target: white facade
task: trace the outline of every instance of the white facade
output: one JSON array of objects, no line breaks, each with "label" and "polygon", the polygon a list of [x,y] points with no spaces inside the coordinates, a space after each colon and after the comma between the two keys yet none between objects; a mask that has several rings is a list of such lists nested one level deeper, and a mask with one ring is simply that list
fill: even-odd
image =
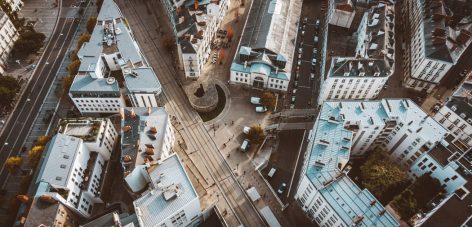
[{"label": "white facade", "polygon": [[230,0],[203,2],[199,1],[198,10],[195,10],[194,1],[189,4],[189,1],[165,0],[161,0],[167,15],[169,17],[177,44],[177,48],[180,64],[183,68],[186,77],[196,79],[200,76],[203,65],[209,60],[211,49],[211,43],[222,22],[230,3]]},{"label": "white facade", "polygon": [[269,68],[272,66],[265,64],[256,64],[252,66],[252,70],[248,68],[245,70],[239,70],[234,68],[239,68],[239,66],[232,65],[234,66],[230,72],[230,82],[236,84],[240,84],[252,87],[269,89],[275,91],[286,92],[289,86],[290,79],[285,73],[281,73],[277,76],[275,75],[267,74],[263,71],[255,70],[255,68],[260,67],[264,67]]},{"label": "white facade", "polygon": [[[395,50],[393,41],[394,31],[394,6],[384,3],[380,3],[371,7],[363,16],[356,33],[357,37],[357,44],[355,49],[352,54],[355,57],[348,57],[332,56],[328,71],[322,82],[318,103],[321,103],[326,100],[331,100],[354,99],[359,100],[372,99],[376,98],[387,81],[394,71],[394,58]],[[336,5],[336,9],[333,8],[334,13],[330,14],[330,23],[336,25],[337,18],[340,5]],[[345,8],[350,5],[341,4]],[[323,66],[321,72],[324,73]]]},{"label": "white facade", "polygon": [[[471,31],[472,33],[472,26],[469,22],[472,17],[464,18],[465,25],[452,28],[448,26],[445,18],[449,16],[444,14],[449,10],[443,1],[436,1],[432,2],[420,0],[413,0],[405,2],[406,6],[403,13],[404,18],[408,18],[405,29],[410,32],[409,37],[406,43],[406,48],[404,56],[404,86],[420,91],[424,91],[430,93],[435,87],[444,77],[447,73],[457,62],[465,50],[472,42]],[[435,13],[434,18],[430,16]],[[426,15],[426,12],[431,15]]]},{"label": "white facade", "polygon": [[5,71],[6,64],[10,53],[13,47],[16,40],[18,39],[19,35],[16,29],[12,23],[9,18],[4,12],[0,10],[0,74],[3,74]]},{"label": "white facade", "polygon": [[[159,101],[159,96],[162,92],[160,83],[154,71],[151,67],[146,66],[146,61],[133,35],[120,10],[114,1],[110,0],[105,0],[97,18],[97,22],[92,33],[89,41],[84,43],[77,54],[81,64],[70,89],[69,94],[78,110],[83,114],[117,113],[119,109],[126,106],[125,97],[129,97],[131,105],[138,107],[154,107],[158,106]],[[141,102],[142,97],[146,97],[148,101]],[[124,78],[124,82],[116,80],[122,77]]]},{"label": "white facade", "polygon": [[63,191],[57,195],[62,203],[85,218],[90,217],[94,204],[103,202],[100,197],[100,190],[106,159],[99,153],[91,151],[81,139],[71,136],[63,134],[57,134],[51,141],[48,146],[47,155],[41,167],[40,173],[38,178],[38,182],[45,182],[50,184],[54,191]]}]

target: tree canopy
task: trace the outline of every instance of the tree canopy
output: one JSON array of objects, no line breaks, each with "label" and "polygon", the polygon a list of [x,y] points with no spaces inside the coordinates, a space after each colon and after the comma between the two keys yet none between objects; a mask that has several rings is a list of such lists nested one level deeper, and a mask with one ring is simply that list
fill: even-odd
[{"label": "tree canopy", "polygon": [[41,146],[37,145],[33,147],[32,147],[30,151],[28,153],[28,157],[30,166],[34,167],[38,164],[41,157],[42,153],[44,150],[44,146]]},{"label": "tree canopy", "polygon": [[23,58],[30,54],[33,54],[37,52],[43,46],[45,38],[46,38],[44,34],[34,31],[34,29],[30,29],[32,30],[27,30],[20,33],[19,39],[15,42],[14,47],[12,52],[15,57],[18,58]]},{"label": "tree canopy", "polygon": [[261,98],[261,104],[267,107],[268,109],[273,110],[276,104],[276,99],[273,93],[268,91],[267,91],[265,92],[264,92]]},{"label": "tree canopy", "polygon": [[73,75],[75,76],[77,74],[81,63],[78,59],[70,63],[68,67],[68,71],[69,75]]},{"label": "tree canopy", "polygon": [[87,22],[87,30],[90,34],[92,33],[95,26],[97,22],[97,18],[95,16],[91,16],[91,18],[90,16]]},{"label": "tree canopy", "polygon": [[82,34],[79,38],[77,45],[77,49],[76,47],[77,50],[81,48],[83,44],[84,43],[89,41],[91,37],[91,35],[87,33],[83,33],[85,34]]},{"label": "tree canopy", "polygon": [[10,156],[6,161],[5,166],[8,172],[12,173],[16,173],[20,168],[22,161],[22,160],[21,156]]},{"label": "tree canopy", "polygon": [[18,82],[14,77],[8,76],[0,76],[0,106],[3,107],[10,106],[13,101],[16,95],[20,88],[20,86]]},{"label": "tree canopy", "polygon": [[247,136],[252,141],[256,143],[260,142],[264,139],[265,135],[264,134],[264,130],[258,125],[252,125],[250,128],[250,130]]},{"label": "tree canopy", "polygon": [[406,172],[402,169],[400,165],[390,160],[388,156],[384,151],[374,150],[367,159],[367,161],[361,166],[361,170],[362,186],[366,188],[371,192],[377,197],[380,198],[384,197],[389,190],[403,184],[408,181]]}]

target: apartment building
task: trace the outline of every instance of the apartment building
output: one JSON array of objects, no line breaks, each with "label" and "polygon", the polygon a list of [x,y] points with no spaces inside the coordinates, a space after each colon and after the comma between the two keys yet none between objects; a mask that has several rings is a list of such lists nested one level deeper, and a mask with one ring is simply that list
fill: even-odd
[{"label": "apartment building", "polygon": [[15,41],[18,39],[19,35],[16,29],[6,13],[4,13],[0,8],[0,74],[3,74],[5,72],[9,55],[13,48]]},{"label": "apartment building", "polygon": [[330,18],[330,19],[329,23],[338,26],[346,28],[350,28],[353,20],[356,13],[352,0],[336,0],[338,1],[334,1],[334,10]]},{"label": "apartment building", "polygon": [[[352,147],[356,145],[358,135],[353,131],[352,126],[346,125],[347,120],[343,120],[344,111],[355,107],[360,102],[348,102],[346,107],[344,103],[331,102],[324,102],[319,115],[309,135],[309,141],[304,158],[304,162],[301,173],[301,177],[295,197],[302,209],[312,221],[321,226],[358,226],[362,225],[369,226],[399,226],[398,222],[367,189],[361,189],[346,175],[351,167],[347,165],[349,161]],[[380,102],[372,102],[366,105],[366,109],[370,109],[375,105],[379,106]],[[365,122],[367,126],[371,122]]]},{"label": "apartment building", "polygon": [[203,65],[207,62],[210,57],[211,47],[213,39],[222,22],[227,10],[228,10],[230,0],[209,1],[179,0],[160,0],[165,9],[170,21],[177,44],[177,48],[180,65],[182,66],[187,78],[196,79],[200,76]]},{"label": "apartment building", "polygon": [[[50,195],[45,194],[37,197],[32,198],[31,205],[26,216],[24,218],[24,226],[78,226],[82,219],[82,218],[69,208],[67,206],[56,200]],[[46,188],[48,186],[45,184]]]},{"label": "apartment building", "polygon": [[152,108],[124,108],[120,110],[121,120],[121,162],[124,170],[125,180],[131,191],[137,193],[145,189],[148,184],[147,179],[143,177],[143,172],[145,172],[148,164],[154,161],[163,160],[171,155],[175,139],[169,115],[164,108]]},{"label": "apartment building", "polygon": [[[452,11],[449,6],[454,7],[455,4],[460,4],[459,1],[448,1],[448,5],[442,0],[413,0],[411,1],[406,1],[403,13],[406,23],[405,30],[409,32],[406,44],[406,49],[404,55],[404,86],[420,91],[431,92],[453,66],[458,63],[460,58],[472,41],[472,15],[460,16]],[[472,8],[469,3],[469,8]]]},{"label": "apartment building", "polygon": [[104,203],[100,197],[100,191],[103,181],[107,159],[104,158],[100,153],[93,151],[86,146],[83,139],[59,133],[52,138],[46,151],[46,155],[40,169],[36,182],[39,186],[35,197],[48,196],[53,200],[59,202],[82,217],[86,218],[90,217],[94,205],[98,203]]},{"label": "apartment building", "polygon": [[70,89],[69,95],[77,108],[82,114],[118,113],[119,109],[126,106],[125,98],[130,100],[131,105],[138,107],[157,107],[159,103],[159,96],[162,91],[161,85],[152,68],[148,66],[144,57],[127,23],[116,3],[112,0],[105,0],[97,17],[97,23],[91,35],[89,42],[84,43],[77,54],[81,64]]},{"label": "apartment building", "polygon": [[472,147],[472,85],[472,74],[469,74],[469,76],[464,82],[454,93],[448,100],[439,110],[434,117],[436,121],[440,123],[451,132],[450,136],[451,138],[450,142],[458,145],[461,149],[465,151]]},{"label": "apartment building", "polygon": [[10,6],[12,11],[20,11],[21,9],[21,8],[24,4],[22,0],[5,0],[2,2],[4,2]]},{"label": "apartment building", "polygon": [[[354,99],[359,100],[372,99],[376,98],[387,81],[394,71],[395,56],[394,33],[394,6],[384,3],[379,3],[376,5],[372,6],[364,13],[355,33],[357,40],[355,49],[347,48],[347,52],[353,56],[345,56],[345,53],[332,53],[328,60],[327,71],[322,82],[321,91],[318,100],[319,104],[326,100]],[[330,23],[339,26],[341,22],[339,17],[340,9],[348,10],[348,4],[345,3],[341,5],[337,4],[330,18]],[[325,45],[335,45],[329,42]],[[351,27],[352,20],[348,23]],[[347,22],[342,22],[345,26]]]},{"label": "apartment building", "polygon": [[139,226],[196,226],[200,221],[201,213],[199,199],[198,195],[189,178],[177,154],[173,154],[165,159],[147,163],[147,168],[142,171],[143,177],[147,179],[148,188],[142,193],[140,197],[133,202]]},{"label": "apartment building", "polygon": [[277,0],[266,1],[260,0],[253,0],[238,47],[238,51],[233,60],[230,70],[230,83],[242,85],[259,89],[266,89],[278,92],[286,92],[289,85],[296,46],[295,41],[297,37],[302,1],[296,0],[289,1]]},{"label": "apartment building", "polygon": [[99,153],[105,160],[109,160],[114,147],[118,137],[118,133],[109,118],[80,118],[78,119],[74,118],[72,119],[61,119],[59,123],[58,133],[64,134],[82,139],[85,145],[88,149]]}]

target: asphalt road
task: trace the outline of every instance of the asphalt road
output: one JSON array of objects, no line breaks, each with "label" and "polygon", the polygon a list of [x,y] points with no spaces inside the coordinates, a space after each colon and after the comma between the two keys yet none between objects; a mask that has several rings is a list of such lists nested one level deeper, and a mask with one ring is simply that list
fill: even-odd
[{"label": "asphalt road", "polygon": [[[300,20],[302,22],[305,17],[308,19],[304,29],[302,29],[303,23],[300,23],[297,38],[297,42],[294,59],[292,73],[292,89],[291,94],[287,95],[288,102],[296,109],[312,108],[317,99],[319,91],[321,78],[319,72],[320,50],[319,46],[321,42],[320,39],[316,45],[314,41],[315,30],[315,22],[317,18],[320,20],[319,32],[322,26],[323,21],[322,18],[321,5],[324,1],[317,0],[312,1],[304,1]],[[317,62],[313,71],[311,62],[313,57],[313,48],[318,48]],[[316,75],[313,80],[309,77],[312,72]],[[302,55],[299,59],[299,48],[302,48]],[[298,60],[301,60],[301,64],[298,68]],[[292,96],[295,96],[295,102],[292,101]]]},{"label": "asphalt road", "polygon": [[42,104],[44,101],[49,89],[53,82],[62,60],[66,53],[69,43],[70,43],[77,28],[78,24],[73,18],[59,18],[56,31],[52,36],[49,45],[43,54],[43,57],[38,64],[24,93],[21,97],[15,110],[11,113],[11,117],[6,126],[0,138],[0,163],[3,163],[0,170],[0,183],[3,188],[8,176],[8,172],[5,168],[5,162],[8,157],[19,155],[22,149],[24,143],[38,114]]}]

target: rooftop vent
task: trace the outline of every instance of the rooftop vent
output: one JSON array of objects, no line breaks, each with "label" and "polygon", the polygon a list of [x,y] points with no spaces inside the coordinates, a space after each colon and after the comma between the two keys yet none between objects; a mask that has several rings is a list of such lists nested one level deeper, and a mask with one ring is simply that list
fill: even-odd
[{"label": "rooftop vent", "polygon": [[116,81],[117,80],[113,77],[108,77],[106,81],[107,84],[110,85],[114,84]]}]

